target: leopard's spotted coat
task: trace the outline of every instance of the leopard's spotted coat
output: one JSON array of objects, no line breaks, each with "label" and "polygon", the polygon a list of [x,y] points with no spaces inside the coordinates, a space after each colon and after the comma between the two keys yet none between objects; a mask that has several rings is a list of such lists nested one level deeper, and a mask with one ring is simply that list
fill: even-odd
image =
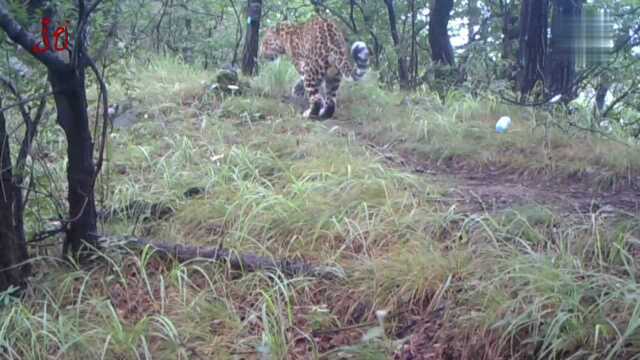
[{"label": "leopard's spotted coat", "polygon": [[[366,45],[362,41],[355,42],[349,51],[344,35],[334,23],[322,18],[315,18],[303,24],[291,24],[283,23],[265,32],[260,48],[260,55],[269,60],[273,60],[277,57],[285,54],[289,56],[301,78],[294,87],[293,93],[297,96],[309,95],[309,108],[304,112],[304,116],[324,119],[332,117],[336,108],[336,95],[343,77],[350,78],[357,81],[363,77],[368,69],[368,60],[369,54]],[[320,88],[323,82],[325,87],[325,99],[321,96]],[[355,66],[352,65],[350,57],[355,61]]]}]

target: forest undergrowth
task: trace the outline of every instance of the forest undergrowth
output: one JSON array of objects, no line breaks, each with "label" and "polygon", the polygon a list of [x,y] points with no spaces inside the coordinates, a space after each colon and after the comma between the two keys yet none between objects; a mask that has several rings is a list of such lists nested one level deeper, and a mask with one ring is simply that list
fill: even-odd
[{"label": "forest undergrowth", "polygon": [[[379,88],[372,73],[361,83],[343,83],[335,119],[324,122],[303,120],[297,108],[284,100],[296,80],[295,70],[285,61],[265,66],[242,95],[220,95],[207,90],[216,73],[197,70],[175,60],[157,60],[148,65],[130,63],[122,83],[113,79],[109,92],[113,103],[131,102],[135,121],[111,133],[106,166],[98,182],[102,210],[129,209],[101,223],[103,233],[133,236],[175,243],[227,248],[241,253],[309,262],[333,268],[340,278],[329,280],[261,272],[238,272],[223,264],[194,260],[182,263],[159,259],[149,247],[138,253],[116,245],[102,250],[92,268],[64,263],[45,244],[37,244],[32,284],[22,299],[0,293],[0,353],[8,359],[345,359],[633,359],[640,351],[640,288],[638,284],[640,244],[638,147],[613,134],[606,136],[560,125],[585,122],[587,110],[569,114],[561,109],[517,108],[489,96],[479,99],[453,91],[443,101],[427,89],[408,94]],[[34,156],[50,163],[48,176],[64,178],[63,147],[57,127],[46,127]],[[506,134],[495,134],[494,123],[502,115],[512,116],[514,125]],[[165,217],[152,216],[152,209],[129,205],[161,203],[170,210]],[[197,187],[204,191],[186,198],[184,192]],[[65,188],[50,190],[63,199]]]}]

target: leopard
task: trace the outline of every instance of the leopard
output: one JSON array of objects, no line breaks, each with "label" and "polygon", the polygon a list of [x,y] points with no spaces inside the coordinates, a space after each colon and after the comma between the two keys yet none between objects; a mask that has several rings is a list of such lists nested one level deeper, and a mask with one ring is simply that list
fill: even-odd
[{"label": "leopard", "polygon": [[[338,91],[343,78],[348,81],[359,81],[365,76],[369,68],[369,51],[365,41],[355,41],[349,50],[345,35],[334,21],[320,17],[315,17],[302,23],[283,22],[265,30],[259,50],[259,56],[267,61],[273,61],[282,56],[288,56],[300,77],[291,90],[294,97],[308,97],[309,104],[302,117],[316,119],[328,119],[334,116],[336,109],[336,100]],[[324,85],[324,97],[321,91]]]}]

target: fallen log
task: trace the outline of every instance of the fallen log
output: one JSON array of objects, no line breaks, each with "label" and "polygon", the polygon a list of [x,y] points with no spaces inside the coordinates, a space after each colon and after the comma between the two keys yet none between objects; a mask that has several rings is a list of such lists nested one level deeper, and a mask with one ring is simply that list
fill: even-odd
[{"label": "fallen log", "polygon": [[245,272],[265,271],[275,273],[280,273],[288,277],[305,276],[333,280],[344,277],[343,271],[336,267],[314,265],[306,262],[286,260],[277,260],[252,254],[242,254],[228,249],[156,242],[138,238],[111,236],[104,236],[99,239],[102,249],[121,245],[136,250],[141,250],[148,246],[155,250],[158,255],[175,259],[181,262],[195,260],[205,260],[226,263],[234,270]]}]

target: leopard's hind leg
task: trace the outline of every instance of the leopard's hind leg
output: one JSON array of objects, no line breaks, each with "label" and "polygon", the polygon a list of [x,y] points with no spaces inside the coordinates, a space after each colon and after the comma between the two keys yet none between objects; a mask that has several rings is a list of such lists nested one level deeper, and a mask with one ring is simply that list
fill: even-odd
[{"label": "leopard's hind leg", "polygon": [[341,73],[329,75],[325,76],[325,84],[326,98],[324,106],[321,110],[319,114],[320,118],[327,119],[332,117],[335,112],[336,108],[336,103],[337,93],[340,86],[341,78]]},{"label": "leopard's hind leg", "polygon": [[317,118],[323,106],[324,101],[320,92],[320,88],[322,81],[319,73],[317,70],[309,69],[305,69],[304,81],[304,85],[305,91],[309,97],[309,108],[302,114],[306,118]]}]

